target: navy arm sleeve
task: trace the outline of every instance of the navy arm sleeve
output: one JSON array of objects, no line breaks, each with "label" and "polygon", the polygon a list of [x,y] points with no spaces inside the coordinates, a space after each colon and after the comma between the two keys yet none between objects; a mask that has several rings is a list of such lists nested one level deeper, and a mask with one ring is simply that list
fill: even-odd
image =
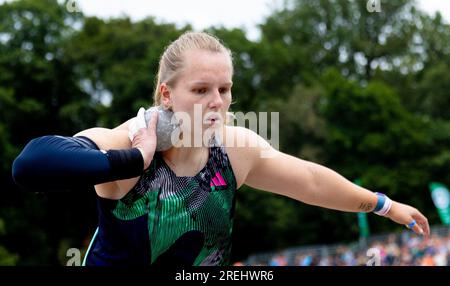
[{"label": "navy arm sleeve", "polygon": [[135,148],[131,149],[102,151],[97,146],[93,141],[86,137],[81,136],[77,137],[66,137],[54,135],[35,138],[28,143],[13,163],[12,170],[12,175],[15,183],[26,190],[39,192],[84,189],[93,185],[107,182],[139,176],[143,170],[143,159],[139,150]]}]

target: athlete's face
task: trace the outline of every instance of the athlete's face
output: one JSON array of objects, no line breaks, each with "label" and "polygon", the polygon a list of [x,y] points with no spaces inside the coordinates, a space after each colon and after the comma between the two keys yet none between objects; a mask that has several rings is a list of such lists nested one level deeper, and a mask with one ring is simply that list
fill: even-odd
[{"label": "athlete's face", "polygon": [[[228,54],[222,52],[218,53],[202,50],[189,50],[184,55],[184,66],[180,73],[174,87],[168,87],[164,84],[162,85],[163,103],[170,103],[174,112],[184,112],[190,116],[192,122],[191,129],[194,124],[194,120],[201,120],[202,130],[209,128],[214,128],[224,124],[225,117],[231,103],[232,97],[231,91],[232,83],[232,63]],[[216,120],[210,120],[212,116]]]}]

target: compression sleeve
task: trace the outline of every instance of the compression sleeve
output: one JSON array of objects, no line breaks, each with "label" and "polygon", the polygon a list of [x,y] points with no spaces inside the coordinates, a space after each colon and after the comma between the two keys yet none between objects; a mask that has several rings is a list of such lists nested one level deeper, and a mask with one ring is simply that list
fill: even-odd
[{"label": "compression sleeve", "polygon": [[12,167],[12,175],[15,183],[27,190],[40,192],[81,189],[85,189],[96,184],[135,177],[142,174],[144,164],[142,156],[139,150],[135,148],[129,149],[101,151],[93,141],[86,137],[81,136],[77,137],[66,137],[54,135],[52,136],[45,136],[36,138],[30,141],[14,161]]}]

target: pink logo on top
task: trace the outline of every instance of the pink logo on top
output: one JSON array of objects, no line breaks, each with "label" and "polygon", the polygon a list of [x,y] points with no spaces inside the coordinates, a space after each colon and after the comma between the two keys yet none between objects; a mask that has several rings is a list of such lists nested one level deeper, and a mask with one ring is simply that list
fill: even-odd
[{"label": "pink logo on top", "polygon": [[226,186],[227,184],[221,175],[220,172],[218,172],[214,175],[216,176],[211,180],[210,185],[211,187],[220,186]]}]

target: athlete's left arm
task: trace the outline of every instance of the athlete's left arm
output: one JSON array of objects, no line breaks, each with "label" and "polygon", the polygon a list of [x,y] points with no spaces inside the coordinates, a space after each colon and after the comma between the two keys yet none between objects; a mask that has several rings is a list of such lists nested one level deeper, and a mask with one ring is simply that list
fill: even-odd
[{"label": "athlete's left arm", "polygon": [[[308,204],[336,210],[351,212],[372,212],[377,204],[378,196],[374,193],[351,182],[333,170],[319,164],[297,158],[274,149],[267,141],[251,130],[245,129],[247,141],[252,137],[253,142],[258,142],[255,147],[246,148],[251,162],[250,167],[244,183],[249,186],[258,189],[282,195]],[[429,234],[429,228],[427,218],[413,207],[393,201],[391,209],[386,216],[400,224],[408,224],[414,219],[418,224],[412,229],[418,233]]]}]

